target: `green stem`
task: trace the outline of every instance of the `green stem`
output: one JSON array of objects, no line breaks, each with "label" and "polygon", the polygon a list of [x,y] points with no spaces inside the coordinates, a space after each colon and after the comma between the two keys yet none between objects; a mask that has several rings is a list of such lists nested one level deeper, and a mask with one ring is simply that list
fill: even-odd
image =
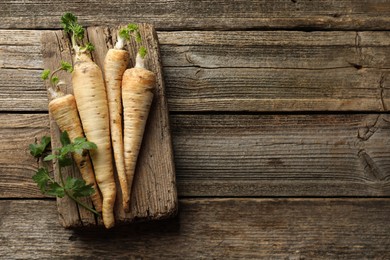
[{"label": "green stem", "polygon": [[[68,190],[64,188],[65,194],[74,201],[81,206],[87,210],[93,213],[98,216],[100,216],[100,214],[95,210],[82,202],[71,194]],[[65,187],[65,184],[61,170],[61,167],[59,167],[59,174],[61,182],[63,187]]]},{"label": "green stem", "polygon": [[62,70],[62,67],[60,67],[58,68],[51,73],[49,80],[52,86],[54,87],[56,86],[52,83],[52,79],[55,74]]},{"label": "green stem", "polygon": [[70,193],[65,189],[64,190],[67,195],[68,196],[78,204],[87,210],[93,213],[98,216],[100,215],[97,211],[85,204],[79,200]]}]

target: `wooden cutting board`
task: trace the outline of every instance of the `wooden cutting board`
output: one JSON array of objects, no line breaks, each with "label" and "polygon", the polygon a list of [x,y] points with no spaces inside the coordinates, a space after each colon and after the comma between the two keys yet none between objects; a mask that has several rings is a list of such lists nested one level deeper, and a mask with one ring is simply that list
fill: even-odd
[{"label": "wooden cutting board", "polygon": [[[147,48],[146,67],[157,74],[157,84],[154,98],[145,131],[142,145],[137,164],[131,200],[131,210],[128,214],[124,212],[120,202],[121,200],[119,191],[117,195],[115,208],[116,226],[136,221],[156,220],[170,217],[176,214],[178,206],[171,136],[169,126],[167,102],[165,96],[157,35],[152,25],[148,24],[139,24],[141,35],[143,39],[143,45]],[[72,50],[68,36],[62,31],[47,31],[42,34],[42,52],[44,63],[44,68],[51,69],[57,68],[62,60],[72,62]],[[97,218],[91,213],[78,205],[68,198],[57,199],[60,223],[67,228],[103,226],[101,218]],[[106,52],[116,43],[118,27],[91,27],[86,29],[86,37],[96,48],[92,55],[93,60],[102,68]],[[60,146],[58,127],[50,114],[50,125],[52,140],[52,149]],[[71,85],[71,77],[69,73],[61,72],[59,77],[66,81],[67,85],[63,91],[67,93],[73,93]],[[135,55],[139,47],[134,41],[127,46],[132,58],[128,67],[134,66]],[[71,176],[81,178],[80,174],[76,166],[66,168],[63,172],[64,177]],[[53,165],[56,180],[58,180],[58,165]],[[86,198],[82,200],[89,205],[93,205],[91,200]]]}]

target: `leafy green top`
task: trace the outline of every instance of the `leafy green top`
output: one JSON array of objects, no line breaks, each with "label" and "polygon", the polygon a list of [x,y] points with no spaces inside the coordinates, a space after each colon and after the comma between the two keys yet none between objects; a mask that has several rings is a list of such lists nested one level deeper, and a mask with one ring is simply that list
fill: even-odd
[{"label": "leafy green top", "polygon": [[60,139],[62,146],[63,147],[57,148],[57,153],[51,154],[45,157],[44,156],[44,161],[48,161],[56,159],[58,160],[60,166],[63,167],[68,166],[72,164],[72,160],[70,156],[72,152],[73,153],[82,154],[84,150],[88,150],[95,149],[97,148],[96,144],[93,143],[86,140],[86,138],[82,137],[75,138],[75,139],[72,144],[65,130],[61,135]]},{"label": "leafy green top", "polygon": [[86,45],[81,45],[80,43],[84,38],[85,29],[78,23],[78,19],[74,14],[67,12],[61,18],[61,24],[65,32],[71,34],[71,39],[73,48],[76,52],[76,54],[83,53],[87,51],[93,51],[94,49],[93,45],[90,43],[84,44]]},{"label": "leafy green top", "polygon": [[71,153],[75,152],[80,154],[89,149],[96,149],[96,145],[93,143],[88,141],[84,138],[76,138],[73,143],[71,141],[66,131],[61,134],[60,139],[62,146],[56,150],[54,154],[44,156],[50,142],[50,137],[46,136],[42,137],[40,144],[29,144],[30,153],[36,158],[40,158],[44,157],[44,161],[48,161],[56,159],[59,163],[59,173],[61,181],[60,183],[57,182],[51,177],[47,167],[40,167],[32,178],[37,184],[42,193],[50,196],[54,196],[62,198],[66,195],[83,207],[95,214],[99,214],[98,212],[81,202],[78,198],[92,195],[95,191],[91,185],[86,185],[85,181],[81,179],[69,177],[64,180],[61,173],[61,168],[72,164]]},{"label": "leafy green top", "polygon": [[36,144],[30,144],[29,146],[30,154],[36,158],[43,156],[43,154],[47,149],[51,141],[51,138],[48,136],[43,136],[41,139],[40,143]]},{"label": "leafy green top", "polygon": [[137,43],[141,43],[143,41],[142,40],[138,25],[133,23],[129,23],[126,27],[120,29],[118,33],[118,39],[116,44],[115,45],[115,49],[123,49],[126,41],[130,41],[132,37],[133,38],[134,38]]},{"label": "leafy green top", "polygon": [[147,49],[145,47],[141,46],[138,52],[142,59],[144,59],[147,54]]},{"label": "leafy green top", "polygon": [[51,86],[48,90],[52,97],[53,98],[64,95],[60,90],[60,85],[66,84],[62,81],[60,81],[59,77],[54,75],[57,73],[62,70],[70,73],[74,70],[71,64],[67,62],[63,61],[61,61],[59,67],[52,72],[48,69],[46,69],[42,72],[41,77],[42,80],[49,80]]}]

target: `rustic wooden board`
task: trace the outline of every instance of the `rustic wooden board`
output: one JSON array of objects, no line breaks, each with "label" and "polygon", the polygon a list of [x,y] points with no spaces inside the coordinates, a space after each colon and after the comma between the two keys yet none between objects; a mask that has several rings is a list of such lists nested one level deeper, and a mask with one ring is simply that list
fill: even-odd
[{"label": "rustic wooden board", "polygon": [[272,31],[198,32],[163,32],[159,35],[162,45],[163,63],[167,77],[169,103],[171,111],[379,111],[388,110],[389,100],[388,92],[385,88],[389,81],[390,55],[390,32],[318,32]]},{"label": "rustic wooden board", "polygon": [[389,198],[377,199],[355,199],[184,199],[180,200],[180,213],[178,218],[162,223],[146,223],[134,226],[117,228],[109,231],[99,230],[88,230],[77,232],[65,230],[58,225],[54,202],[34,200],[26,201],[0,201],[0,257],[23,259],[69,258],[86,259],[104,258],[115,259],[119,258],[134,259],[266,259],[270,257],[278,259],[390,259],[390,253],[390,202]]},{"label": "rustic wooden board", "polygon": [[[281,31],[239,31],[219,32],[184,31],[180,32],[158,32],[164,70],[166,89],[170,111],[347,111],[388,111],[390,104],[390,93],[386,87],[390,81],[390,32],[313,32]],[[39,78],[43,65],[39,39],[42,32],[36,30],[28,31],[20,30],[14,31],[0,30],[0,59],[0,82],[0,111],[47,111],[47,99],[45,90]],[[105,41],[101,46],[107,48]]]},{"label": "rustic wooden board", "polygon": [[386,0],[377,1],[367,0],[356,1],[352,0],[325,1],[319,0],[288,0],[262,1],[255,0],[243,1],[227,1],[221,0],[211,1],[207,0],[191,1],[176,0],[166,1],[114,1],[110,0],[103,2],[95,0],[89,0],[88,4],[80,0],[62,0],[56,1],[56,7],[31,0],[16,0],[12,1],[1,1],[0,6],[1,28],[59,28],[59,18],[64,12],[71,11],[80,17],[81,23],[86,26],[115,24],[119,22],[126,23],[130,17],[132,21],[154,23],[158,29],[221,29],[225,30],[238,29],[267,29],[271,28],[306,29],[334,29],[365,30],[369,29],[378,30],[390,30],[390,3]]},{"label": "rustic wooden board", "polygon": [[[330,196],[390,196],[390,119],[388,114],[319,114],[315,115],[293,114],[271,115],[174,115],[170,116],[174,149],[178,192],[180,196],[311,196],[319,197]],[[0,198],[43,198],[38,189],[31,179],[36,163],[27,152],[25,145],[49,132],[47,114],[0,114],[0,122],[8,122],[0,127]]]},{"label": "rustic wooden board", "polygon": [[[175,174],[166,100],[165,101],[164,86],[160,62],[158,42],[153,26],[146,24],[140,24],[140,29],[148,54],[145,66],[157,74],[157,83],[154,100],[151,108],[142,146],[139,156],[133,188],[130,213],[125,213],[120,202],[120,194],[118,193],[115,211],[117,224],[122,224],[134,221],[156,220],[173,216],[177,210],[177,198],[175,182]],[[42,34],[42,45],[44,66],[48,68],[55,68],[61,59],[71,62],[71,51],[68,38],[62,31],[49,31]],[[60,215],[60,221],[63,226],[68,227],[93,226],[97,224],[101,226],[101,221],[95,219],[93,215],[75,204],[68,197],[58,200],[58,208]],[[87,36],[90,42],[96,46],[96,50],[93,54],[93,58],[101,68],[106,52],[115,42],[117,30],[113,28],[94,27],[87,30]],[[59,147],[59,130],[52,118],[50,122],[52,139],[52,146]],[[79,176],[78,170],[74,167],[68,169],[64,176]],[[134,58],[139,47],[131,44],[128,48]],[[66,81],[70,83],[70,75],[62,75]],[[67,87],[66,92],[72,93],[71,87]],[[88,199],[86,203],[92,203]],[[134,65],[132,60],[130,66]]]}]

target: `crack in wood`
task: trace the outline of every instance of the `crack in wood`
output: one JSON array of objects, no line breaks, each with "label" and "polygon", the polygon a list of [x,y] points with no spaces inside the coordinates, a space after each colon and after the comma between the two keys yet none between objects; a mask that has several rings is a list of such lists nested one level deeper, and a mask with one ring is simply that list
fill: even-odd
[{"label": "crack in wood", "polygon": [[364,60],[362,51],[361,42],[361,37],[359,33],[360,32],[356,32],[355,41],[355,49],[359,59],[358,63],[349,63],[352,65],[357,69],[361,69],[363,66]]},{"label": "crack in wood", "polygon": [[385,82],[385,74],[383,73],[381,73],[379,82],[380,96],[380,97],[382,108],[383,111],[387,111],[387,107],[384,99],[385,85],[384,86]]},{"label": "crack in wood", "polygon": [[361,149],[358,153],[358,156],[360,160],[364,167],[364,170],[368,179],[372,181],[383,181],[386,179],[386,175],[381,172],[381,171],[376,165],[374,161],[371,156],[367,153],[365,149]]},{"label": "crack in wood", "polygon": [[378,115],[373,124],[369,126],[367,125],[358,129],[358,133],[357,138],[362,141],[366,141],[370,139],[369,138],[373,136],[374,134],[378,129],[381,121],[380,122],[380,118],[382,118],[382,114]]}]

